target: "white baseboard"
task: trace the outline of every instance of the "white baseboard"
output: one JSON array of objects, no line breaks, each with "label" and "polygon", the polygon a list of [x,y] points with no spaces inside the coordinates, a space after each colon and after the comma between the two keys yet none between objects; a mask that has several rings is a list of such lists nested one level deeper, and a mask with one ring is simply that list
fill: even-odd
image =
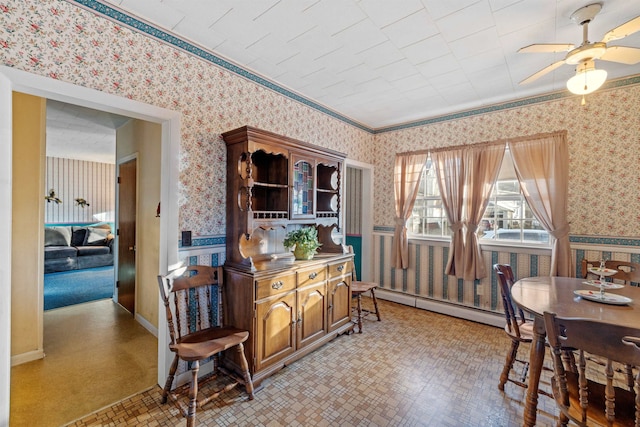
[{"label": "white baseboard", "polygon": [[438,313],[468,320],[500,328],[504,327],[505,320],[501,315],[457,306],[449,304],[417,297],[401,293],[378,288],[375,292],[377,298]]},{"label": "white baseboard", "polygon": [[153,335],[157,338],[158,338],[158,331],[157,327],[153,326],[149,321],[137,313],[135,316],[136,321],[139,323],[147,330]]},{"label": "white baseboard", "polygon": [[11,366],[15,366],[32,361],[45,358],[45,354],[43,350],[36,350],[16,355],[11,357]]}]

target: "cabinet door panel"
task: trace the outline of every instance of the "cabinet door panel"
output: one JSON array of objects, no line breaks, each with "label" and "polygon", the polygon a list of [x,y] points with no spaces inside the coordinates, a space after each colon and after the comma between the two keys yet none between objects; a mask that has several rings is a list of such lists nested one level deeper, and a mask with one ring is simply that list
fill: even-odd
[{"label": "cabinet door panel", "polygon": [[339,278],[333,279],[329,282],[328,290],[329,296],[329,320],[329,332],[351,321],[351,291],[350,286],[351,280],[351,276],[344,276]]},{"label": "cabinet door panel", "polygon": [[281,298],[260,301],[256,305],[257,329],[257,340],[256,369],[260,370],[264,367],[277,361],[291,354],[295,349],[294,325],[295,305],[295,292],[291,292],[280,297]]},{"label": "cabinet door panel", "polygon": [[327,321],[326,314],[327,301],[326,294],[326,282],[322,282],[298,290],[298,328],[297,335],[298,339],[297,343],[299,349],[308,344],[325,335]]}]

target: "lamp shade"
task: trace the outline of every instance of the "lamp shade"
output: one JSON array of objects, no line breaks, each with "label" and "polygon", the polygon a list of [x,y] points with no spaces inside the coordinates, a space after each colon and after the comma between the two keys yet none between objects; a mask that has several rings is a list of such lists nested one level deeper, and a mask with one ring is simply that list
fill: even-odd
[{"label": "lamp shade", "polygon": [[570,92],[579,95],[585,95],[593,92],[602,86],[606,80],[607,76],[607,72],[604,70],[599,70],[595,69],[594,61],[586,61],[581,63],[580,63],[576,69],[576,75],[570,78],[567,82],[567,87]]}]

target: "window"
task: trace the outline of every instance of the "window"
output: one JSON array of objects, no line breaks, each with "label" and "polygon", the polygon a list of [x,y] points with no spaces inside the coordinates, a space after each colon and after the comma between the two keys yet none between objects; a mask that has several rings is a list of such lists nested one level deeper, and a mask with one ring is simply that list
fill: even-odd
[{"label": "window", "polygon": [[408,231],[414,235],[439,237],[450,236],[446,214],[443,208],[436,176],[435,169],[431,167],[431,159],[428,158],[422,175],[418,193],[413,209],[411,218],[408,220],[407,227]]},{"label": "window", "polygon": [[[500,172],[481,222],[478,228],[478,236],[481,242],[495,241],[531,243],[545,245],[549,245],[549,234],[543,228],[535,217],[521,192],[509,150],[506,149]],[[443,208],[437,183],[435,169],[431,167],[431,159],[429,158],[425,167],[412,215],[407,225],[409,232],[416,236],[445,237],[450,235],[447,218]]]}]

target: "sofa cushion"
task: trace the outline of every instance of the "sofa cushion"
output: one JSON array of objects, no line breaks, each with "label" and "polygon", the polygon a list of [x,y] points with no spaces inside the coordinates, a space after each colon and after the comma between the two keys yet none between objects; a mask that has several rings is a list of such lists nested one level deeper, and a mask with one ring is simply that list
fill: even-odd
[{"label": "sofa cushion", "polygon": [[69,246],[71,243],[71,227],[65,226],[58,226],[54,227],[45,227],[45,246]]},{"label": "sofa cushion", "polygon": [[45,260],[65,258],[75,258],[78,252],[75,247],[67,246],[46,246],[45,249]]},{"label": "sofa cushion", "polygon": [[89,256],[97,255],[110,254],[110,248],[107,246],[81,246],[76,248],[78,257]]},{"label": "sofa cushion", "polygon": [[86,239],[87,230],[87,226],[72,226],[71,246],[83,246]]},{"label": "sofa cushion", "polygon": [[84,246],[105,246],[107,243],[107,238],[110,233],[110,229],[99,227],[93,227],[89,226],[91,227],[87,227],[87,231],[84,243]]}]

